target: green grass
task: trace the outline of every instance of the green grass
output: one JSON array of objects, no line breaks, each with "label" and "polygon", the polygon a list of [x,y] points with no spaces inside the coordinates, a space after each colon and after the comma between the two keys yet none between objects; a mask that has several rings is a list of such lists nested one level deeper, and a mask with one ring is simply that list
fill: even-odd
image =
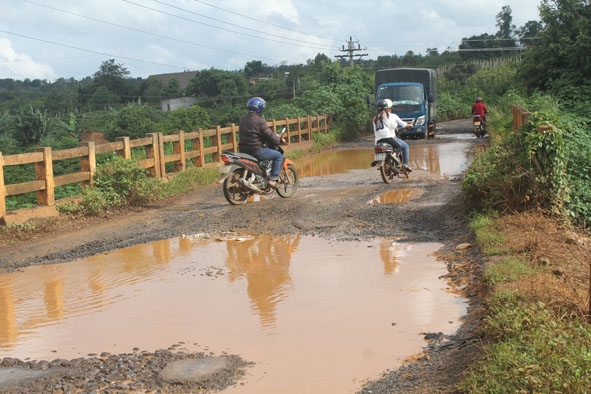
[{"label": "green grass", "polygon": [[[502,245],[508,236],[519,236],[519,234],[503,234],[493,217],[479,214],[472,219],[471,227],[476,236],[477,244],[490,256],[494,256],[485,269],[484,280],[491,287],[486,300],[487,312],[484,321],[484,338],[479,355],[457,387],[463,393],[477,394],[508,393],[550,393],[583,394],[591,393],[591,325],[580,316],[576,316],[555,305],[547,305],[536,297],[536,292],[547,290],[546,286],[533,279],[545,268],[533,266],[524,261],[528,256],[518,256],[513,254],[510,247]],[[535,285],[541,288],[534,291]]]},{"label": "green grass", "polygon": [[460,389],[464,392],[473,394],[484,393],[562,393],[583,394],[591,392],[591,330],[589,326],[556,315],[542,303],[529,303],[512,293],[495,297],[490,307],[491,313],[486,322],[488,336],[495,338],[493,342],[484,346],[481,355],[461,384]]},{"label": "green grass", "polygon": [[507,256],[492,264],[486,267],[484,274],[484,280],[489,284],[494,286],[498,283],[516,281],[522,277],[532,273],[532,269],[519,258],[515,256]]},{"label": "green grass", "polygon": [[505,238],[501,231],[495,223],[492,217],[485,214],[476,214],[470,223],[470,229],[475,233],[477,244],[485,255],[489,256],[507,253],[509,252],[505,244]]}]

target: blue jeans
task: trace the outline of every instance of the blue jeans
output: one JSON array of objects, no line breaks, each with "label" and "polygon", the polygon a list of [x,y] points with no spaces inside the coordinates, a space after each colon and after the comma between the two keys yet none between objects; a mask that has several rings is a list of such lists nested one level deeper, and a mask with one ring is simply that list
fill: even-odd
[{"label": "blue jeans", "polygon": [[401,139],[396,137],[391,137],[389,138],[384,138],[379,140],[378,142],[385,142],[390,144],[403,150],[404,154],[403,161],[403,165],[404,165],[408,166],[409,160],[409,147],[407,143]]},{"label": "blue jeans", "polygon": [[270,178],[272,180],[277,180],[283,163],[283,155],[278,151],[267,147],[263,147],[262,149],[257,152],[253,156],[257,158],[257,159],[261,161],[266,160],[273,160],[272,164]]}]

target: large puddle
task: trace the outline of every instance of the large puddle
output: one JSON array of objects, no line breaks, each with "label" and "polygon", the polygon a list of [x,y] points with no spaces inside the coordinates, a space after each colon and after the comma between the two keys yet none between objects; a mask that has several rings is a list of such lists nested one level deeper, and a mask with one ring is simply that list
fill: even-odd
[{"label": "large puddle", "polygon": [[247,377],[227,391],[239,393],[293,393],[316,392],[344,393],[357,391],[365,380],[377,378],[384,371],[397,367],[406,358],[425,347],[424,333],[437,332],[454,333],[466,308],[464,300],[449,292],[440,276],[446,273],[445,264],[430,255],[443,245],[401,243],[387,239],[364,242],[332,242],[315,237],[293,235],[266,237],[185,237],[136,246],[65,264],[29,267],[19,272],[0,275],[0,356],[31,360],[84,357],[90,354],[132,352],[134,348],[151,351],[180,344],[185,350],[236,354],[256,364],[247,370]]},{"label": "large puddle", "polygon": [[[441,144],[421,145],[410,145],[410,165],[412,169],[427,171],[431,173],[450,178],[460,175],[466,168],[469,162],[470,145],[460,141]],[[337,150],[323,153],[298,160],[296,164],[300,177],[323,176],[344,173],[349,171],[373,168],[370,165],[374,155],[373,148],[356,148],[358,149]]]}]

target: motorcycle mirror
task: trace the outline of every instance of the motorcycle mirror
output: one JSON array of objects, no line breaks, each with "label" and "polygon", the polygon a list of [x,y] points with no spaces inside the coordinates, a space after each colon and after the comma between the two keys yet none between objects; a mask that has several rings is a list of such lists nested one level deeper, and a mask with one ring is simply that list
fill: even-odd
[{"label": "motorcycle mirror", "polygon": [[279,132],[280,135],[285,133],[286,129],[286,127],[283,127],[280,133]]}]

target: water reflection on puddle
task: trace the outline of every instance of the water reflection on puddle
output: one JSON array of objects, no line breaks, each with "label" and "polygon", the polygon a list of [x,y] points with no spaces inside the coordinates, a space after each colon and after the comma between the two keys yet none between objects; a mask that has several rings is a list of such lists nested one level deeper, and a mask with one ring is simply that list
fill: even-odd
[{"label": "water reflection on puddle", "polygon": [[[442,144],[410,145],[410,168],[426,171],[444,177],[460,175],[467,167],[471,146],[464,142],[451,142]],[[367,169],[376,171],[370,165],[373,158],[373,148],[355,148],[357,149],[337,150],[319,154],[299,160],[296,163],[300,177],[323,176],[342,173],[350,171]]]},{"label": "water reflection on puddle", "polygon": [[393,204],[397,203],[401,204],[408,203],[410,200],[418,198],[424,194],[425,189],[408,188],[410,189],[401,189],[391,190],[387,192],[383,193],[379,195],[375,198],[370,201],[371,204]]},{"label": "water reflection on puddle", "polygon": [[398,366],[403,359],[419,351],[425,344],[421,332],[454,333],[465,310],[465,301],[446,291],[446,285],[439,277],[445,273],[445,264],[430,256],[441,244],[406,244],[384,239],[367,242],[333,242],[313,237],[293,236],[212,238],[186,237],[136,246],[66,264],[30,267],[20,272],[0,275],[0,358],[9,357],[37,359],[74,358],[102,352],[119,353],[130,352],[135,347],[151,352],[183,341],[187,350],[237,354],[254,363],[243,384],[228,390],[243,393],[349,392],[359,388],[364,379],[377,377],[384,370]]}]

